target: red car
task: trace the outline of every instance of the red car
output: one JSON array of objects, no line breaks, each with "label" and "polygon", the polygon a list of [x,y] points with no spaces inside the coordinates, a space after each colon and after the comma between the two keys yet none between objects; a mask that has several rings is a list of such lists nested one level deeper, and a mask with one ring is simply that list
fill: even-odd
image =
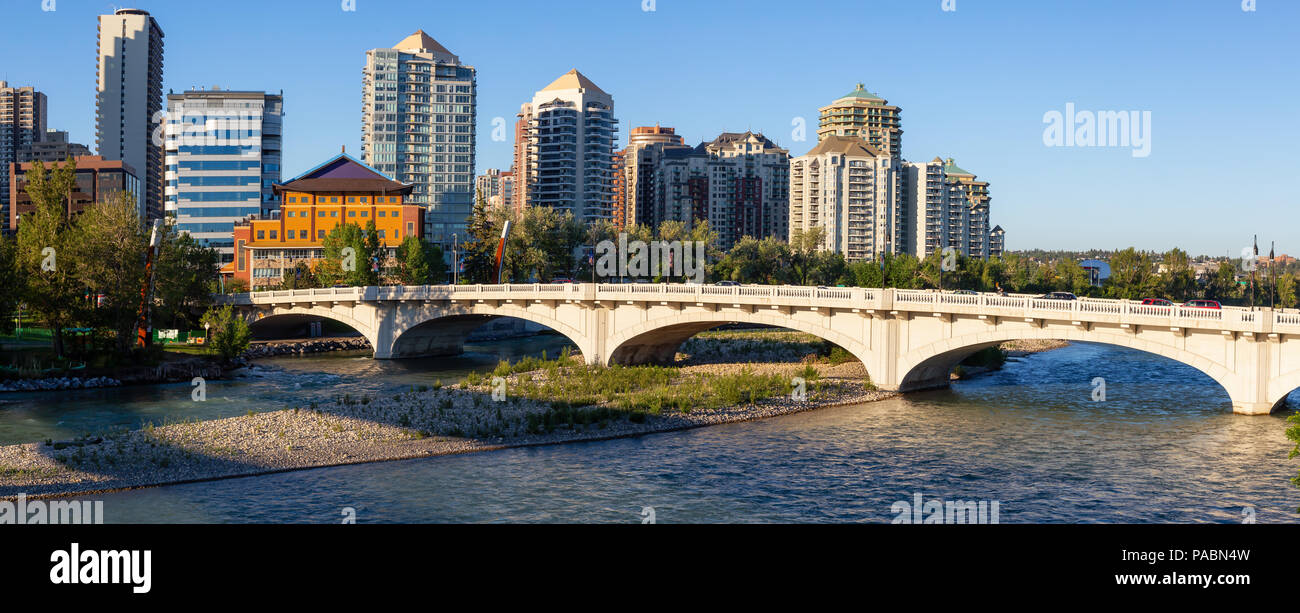
[{"label": "red car", "polygon": [[1163,299],[1152,299],[1144,299],[1141,304],[1145,306],[1173,306],[1173,303],[1171,301]]},{"label": "red car", "polygon": [[1221,305],[1218,301],[1210,300],[1190,300],[1183,304],[1184,307],[1216,309],[1222,309]]}]

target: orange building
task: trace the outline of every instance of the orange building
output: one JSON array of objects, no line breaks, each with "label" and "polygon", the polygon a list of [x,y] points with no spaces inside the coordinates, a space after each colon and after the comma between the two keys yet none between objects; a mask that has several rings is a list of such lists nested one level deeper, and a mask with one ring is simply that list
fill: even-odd
[{"label": "orange building", "polygon": [[287,271],[290,275],[297,264],[304,261],[313,268],[323,257],[323,240],[340,224],[351,223],[365,228],[372,220],[375,224],[381,247],[387,258],[382,267],[387,270],[393,266],[397,248],[407,236],[423,237],[423,207],[404,203],[414,186],[398,183],[344,153],[286,183],[275,185],[275,191],[281,198],[281,211],[271,219],[250,218],[234,227],[235,260],[223,268],[223,273],[245,281],[252,289],[279,286]]}]

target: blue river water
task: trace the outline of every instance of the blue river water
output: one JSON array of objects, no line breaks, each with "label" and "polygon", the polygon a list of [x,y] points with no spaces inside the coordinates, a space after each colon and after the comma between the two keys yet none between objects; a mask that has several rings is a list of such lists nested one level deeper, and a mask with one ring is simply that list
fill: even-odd
[{"label": "blue river water", "polygon": [[[831,408],[760,421],[622,439],[320,469],[98,495],[109,522],[141,523],[330,523],[355,515],[355,522],[639,522],[652,512],[656,522],[891,522],[899,515],[894,503],[927,500],[997,501],[1001,523],[1097,523],[1296,522],[1300,491],[1290,484],[1300,461],[1287,461],[1286,416],[1300,406],[1300,394],[1293,394],[1288,409],[1267,417],[1233,416],[1227,394],[1210,379],[1186,365],[1127,349],[1087,343],[1011,361],[1003,370],[939,390],[863,405]],[[403,386],[492,364],[498,346],[457,362],[394,365],[356,356],[273,360],[283,370],[269,383],[242,383],[255,394],[295,396]],[[1094,400],[1094,378],[1106,379],[1106,400]],[[135,400],[142,415],[156,399]],[[537,351],[546,340],[508,351]],[[237,382],[228,388],[232,398],[245,395]]]}]

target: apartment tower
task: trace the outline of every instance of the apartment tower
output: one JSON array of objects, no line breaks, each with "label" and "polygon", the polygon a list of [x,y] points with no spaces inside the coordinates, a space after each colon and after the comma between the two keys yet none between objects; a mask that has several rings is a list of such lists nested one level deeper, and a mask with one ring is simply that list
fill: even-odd
[{"label": "apartment tower", "polygon": [[97,122],[97,154],[107,160],[124,162],[141,174],[144,194],[139,194],[138,212],[143,220],[161,218],[163,210],[163,145],[160,129],[155,139],[155,130],[161,128],[162,118],[163,41],[164,33],[148,12],[136,9],[121,9],[110,15],[99,15],[98,32]]},{"label": "apartment tower", "polygon": [[463,236],[475,199],[476,71],[474,67],[462,64],[460,59],[423,31],[419,30],[391,48],[369,50],[366,55],[363,102],[363,162],[400,183],[415,186],[405,203],[424,206],[424,239],[443,246],[445,253],[450,253],[453,233]]},{"label": "apartment tower", "polygon": [[584,224],[612,219],[615,194],[614,169],[614,146],[618,126],[613,114],[614,100],[575,68],[536,93],[531,102],[521,107],[519,131],[528,145],[515,169],[517,179],[515,189],[517,204],[524,206],[544,206],[571,213]]},{"label": "apartment tower", "polygon": [[[42,140],[46,133],[47,111],[47,97],[32,87],[10,87],[6,81],[0,81],[0,220],[7,221],[10,217],[10,165],[28,161],[22,158],[23,152]],[[8,227],[6,222],[0,229]]]}]

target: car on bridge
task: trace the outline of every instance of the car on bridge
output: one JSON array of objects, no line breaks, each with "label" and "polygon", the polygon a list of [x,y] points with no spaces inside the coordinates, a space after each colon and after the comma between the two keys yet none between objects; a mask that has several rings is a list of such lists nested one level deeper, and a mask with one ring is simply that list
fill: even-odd
[{"label": "car on bridge", "polygon": [[978,293],[972,290],[964,289],[957,289],[950,292],[950,294],[963,295],[978,295]]},{"label": "car on bridge", "polygon": [[1062,292],[1058,291],[1056,292],[1050,292],[1038,297],[1039,299],[1056,300],[1077,300],[1077,296],[1069,292]]},{"label": "car on bridge", "polygon": [[718,281],[715,285],[718,286],[731,287],[740,286],[741,284],[735,281],[729,280]]},{"label": "car on bridge", "polygon": [[1222,305],[1218,301],[1198,299],[1196,300],[1189,300],[1181,306],[1195,308],[1217,309],[1221,309]]},{"label": "car on bridge", "polygon": [[1168,300],[1164,299],[1157,299],[1149,298],[1143,300],[1141,304],[1144,306],[1163,306],[1167,307],[1174,306],[1172,302]]}]

